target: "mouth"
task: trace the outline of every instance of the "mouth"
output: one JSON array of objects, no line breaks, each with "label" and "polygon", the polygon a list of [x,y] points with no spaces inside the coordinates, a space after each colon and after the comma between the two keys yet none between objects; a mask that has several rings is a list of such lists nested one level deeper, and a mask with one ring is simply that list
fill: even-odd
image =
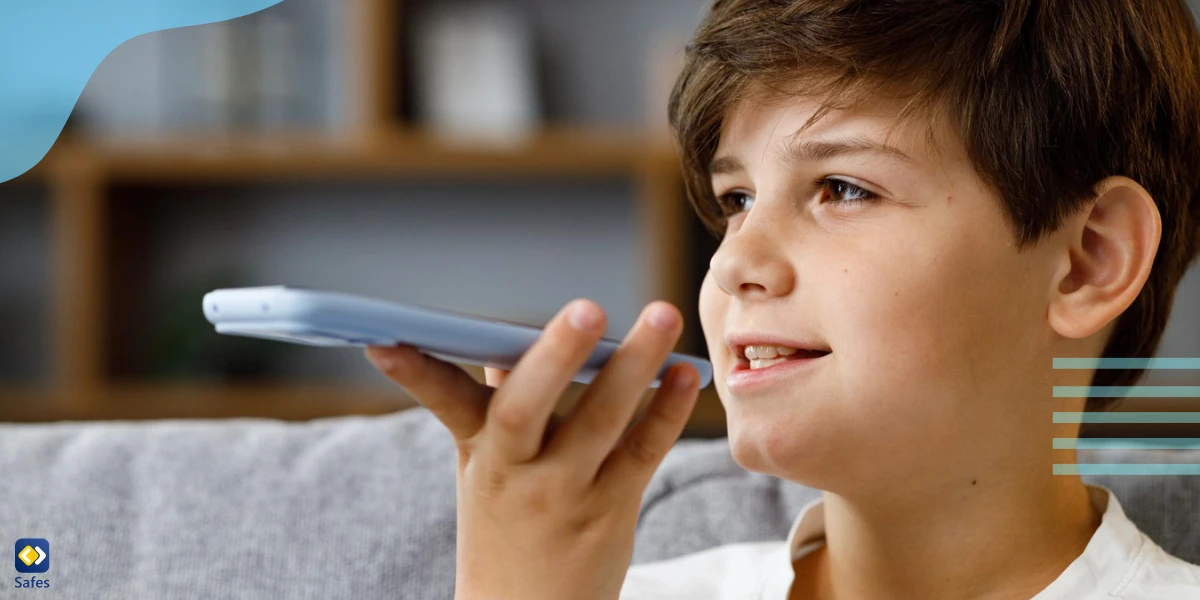
[{"label": "mouth", "polygon": [[799,361],[818,358],[830,354],[830,350],[797,349],[792,355],[779,355],[773,358],[751,360],[745,357],[745,345],[738,345],[736,354],[737,362],[732,371],[741,371],[758,370],[791,361]]},{"label": "mouth", "polygon": [[726,388],[737,397],[745,399],[774,392],[778,392],[790,386],[800,385],[804,381],[812,378],[827,361],[820,360],[833,352],[825,350],[799,350],[789,355],[781,355],[774,358],[749,360],[744,358],[744,348],[736,363],[729,371],[725,381]]}]

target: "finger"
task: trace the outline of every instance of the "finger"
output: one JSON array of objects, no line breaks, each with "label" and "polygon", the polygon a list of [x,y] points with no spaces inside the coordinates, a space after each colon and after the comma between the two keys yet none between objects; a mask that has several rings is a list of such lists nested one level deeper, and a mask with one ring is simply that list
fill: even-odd
[{"label": "finger", "polygon": [[468,440],[481,430],[485,421],[488,402],[493,390],[480,384],[468,373],[458,366],[427,355],[409,345],[400,345],[392,347],[370,346],[364,351],[369,361],[392,381],[401,386],[421,404],[429,409],[450,431],[457,440]]},{"label": "finger", "polygon": [[561,456],[577,465],[588,465],[591,470],[581,474],[591,481],[602,462],[612,451],[636,410],[639,402],[667,359],[682,330],[682,317],[674,306],[664,301],[655,301],[645,308],[637,322],[608,361],[581,395],[574,410],[547,448],[547,456]]},{"label": "finger", "polygon": [[691,364],[674,365],[655,394],[648,410],[623,437],[598,471],[594,485],[598,487],[611,487],[619,497],[635,496],[639,499],[663,459],[679,439],[695,407],[699,394],[699,373]]},{"label": "finger", "polygon": [[[547,423],[555,407],[574,376],[581,368],[605,329],[606,318],[602,309],[590,300],[582,299],[570,302],[554,317],[531,347],[523,354],[494,395],[488,407],[486,441],[495,457],[510,464],[519,464],[531,460],[541,452]],[[589,323],[573,317],[594,317]]]},{"label": "finger", "polygon": [[510,371],[498,368],[490,367],[484,367],[485,375],[485,380],[488,386],[496,389],[502,385]]}]

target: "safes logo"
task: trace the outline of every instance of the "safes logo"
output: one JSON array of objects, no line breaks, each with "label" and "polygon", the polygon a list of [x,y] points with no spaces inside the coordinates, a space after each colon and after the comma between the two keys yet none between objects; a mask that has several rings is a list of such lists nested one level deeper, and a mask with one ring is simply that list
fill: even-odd
[{"label": "safes logo", "polygon": [[[50,566],[50,545],[46,539],[38,538],[23,538],[17,540],[14,547],[15,561],[15,567],[18,573],[46,573]],[[50,588],[50,583],[48,579],[40,579],[35,576],[26,578],[19,575],[14,579],[15,588]]]}]

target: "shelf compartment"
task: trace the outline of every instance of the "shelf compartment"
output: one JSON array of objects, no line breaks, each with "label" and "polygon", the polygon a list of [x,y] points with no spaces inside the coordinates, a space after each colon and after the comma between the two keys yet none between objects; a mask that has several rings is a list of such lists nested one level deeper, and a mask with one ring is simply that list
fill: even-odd
[{"label": "shelf compartment", "polygon": [[49,381],[53,368],[52,352],[53,330],[52,300],[54,296],[51,263],[53,239],[52,211],[48,191],[32,177],[0,184],[0,329],[5,337],[0,343],[0,385],[30,385]]}]

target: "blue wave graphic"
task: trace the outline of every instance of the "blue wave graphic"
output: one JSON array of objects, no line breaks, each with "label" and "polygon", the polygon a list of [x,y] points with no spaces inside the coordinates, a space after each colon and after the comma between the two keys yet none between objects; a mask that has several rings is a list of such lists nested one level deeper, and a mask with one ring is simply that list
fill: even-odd
[{"label": "blue wave graphic", "polygon": [[54,144],[88,81],[104,58],[125,41],[154,31],[219,22],[251,14],[277,4],[283,0],[35,0],[0,3],[0,90],[0,182],[11,180],[36,166]]}]

